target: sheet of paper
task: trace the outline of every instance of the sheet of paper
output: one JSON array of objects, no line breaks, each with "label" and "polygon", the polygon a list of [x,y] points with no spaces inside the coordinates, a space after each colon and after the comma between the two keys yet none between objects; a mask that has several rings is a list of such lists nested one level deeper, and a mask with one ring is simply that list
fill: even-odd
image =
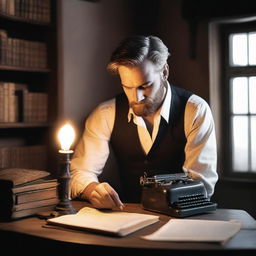
[{"label": "sheet of paper", "polygon": [[172,219],[159,229],[153,233],[149,235],[141,237],[148,240],[160,241],[164,241],[197,242],[225,242],[233,236],[239,231],[241,227],[241,223],[233,221],[204,220],[188,219]]}]

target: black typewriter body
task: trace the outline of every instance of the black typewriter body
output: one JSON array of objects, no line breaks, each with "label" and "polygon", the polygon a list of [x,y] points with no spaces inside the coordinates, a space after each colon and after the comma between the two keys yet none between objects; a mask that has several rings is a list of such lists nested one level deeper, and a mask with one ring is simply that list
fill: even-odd
[{"label": "black typewriter body", "polygon": [[163,213],[172,216],[181,218],[189,216],[203,213],[216,210],[217,204],[210,201],[211,200],[207,197],[207,193],[203,183],[198,180],[194,180],[186,176],[185,174],[177,173],[178,174],[162,175],[156,175],[152,177],[143,177],[140,182],[143,187],[142,192],[142,200],[141,198],[142,207],[146,210]]}]

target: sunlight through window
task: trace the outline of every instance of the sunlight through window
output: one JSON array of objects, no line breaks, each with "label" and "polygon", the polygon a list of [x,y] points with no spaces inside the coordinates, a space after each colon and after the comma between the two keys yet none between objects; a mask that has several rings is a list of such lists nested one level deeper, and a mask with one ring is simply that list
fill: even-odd
[{"label": "sunlight through window", "polygon": [[256,118],[255,116],[251,118],[251,165],[252,171],[256,173]]},{"label": "sunlight through window", "polygon": [[249,80],[245,77],[239,77],[231,79],[231,83],[232,89],[231,88],[232,96],[232,105],[233,113],[236,114],[244,114],[248,113],[248,84],[247,80]]},{"label": "sunlight through window", "polygon": [[240,34],[235,34],[231,35],[231,65],[237,66],[236,65],[240,66],[244,66],[248,65],[248,54],[247,45],[248,47],[247,38],[247,34],[244,33]]},{"label": "sunlight through window", "polygon": [[256,32],[252,32],[254,33],[249,33],[249,65],[256,65]]},{"label": "sunlight through window", "polygon": [[248,156],[248,117],[240,116],[234,116],[232,120],[232,131],[233,157],[233,170],[235,171],[244,172],[248,171],[249,166],[248,165],[249,161]]},{"label": "sunlight through window", "polygon": [[252,114],[256,114],[256,76],[252,77],[249,77],[249,112]]}]

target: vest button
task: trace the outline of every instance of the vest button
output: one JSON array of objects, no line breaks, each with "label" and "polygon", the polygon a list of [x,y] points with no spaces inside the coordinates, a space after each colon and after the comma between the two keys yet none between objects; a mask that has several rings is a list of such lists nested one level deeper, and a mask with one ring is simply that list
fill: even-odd
[{"label": "vest button", "polygon": [[148,160],[144,160],[144,164],[147,165],[148,164]]}]

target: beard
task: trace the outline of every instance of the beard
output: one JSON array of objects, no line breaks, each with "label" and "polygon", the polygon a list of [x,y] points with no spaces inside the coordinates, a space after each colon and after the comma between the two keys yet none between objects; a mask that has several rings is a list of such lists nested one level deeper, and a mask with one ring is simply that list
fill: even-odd
[{"label": "beard", "polygon": [[164,90],[165,86],[161,86],[156,93],[154,98],[149,96],[142,100],[138,102],[132,102],[129,104],[133,111],[135,115],[145,117],[150,115],[157,111],[162,104],[163,101],[165,97],[164,92],[165,92]]},{"label": "beard", "polygon": [[135,115],[140,116],[147,116],[151,114],[157,110],[155,102],[152,98],[148,97],[148,98],[141,100],[143,101],[137,102],[132,102],[130,103],[130,107],[131,107]]}]

